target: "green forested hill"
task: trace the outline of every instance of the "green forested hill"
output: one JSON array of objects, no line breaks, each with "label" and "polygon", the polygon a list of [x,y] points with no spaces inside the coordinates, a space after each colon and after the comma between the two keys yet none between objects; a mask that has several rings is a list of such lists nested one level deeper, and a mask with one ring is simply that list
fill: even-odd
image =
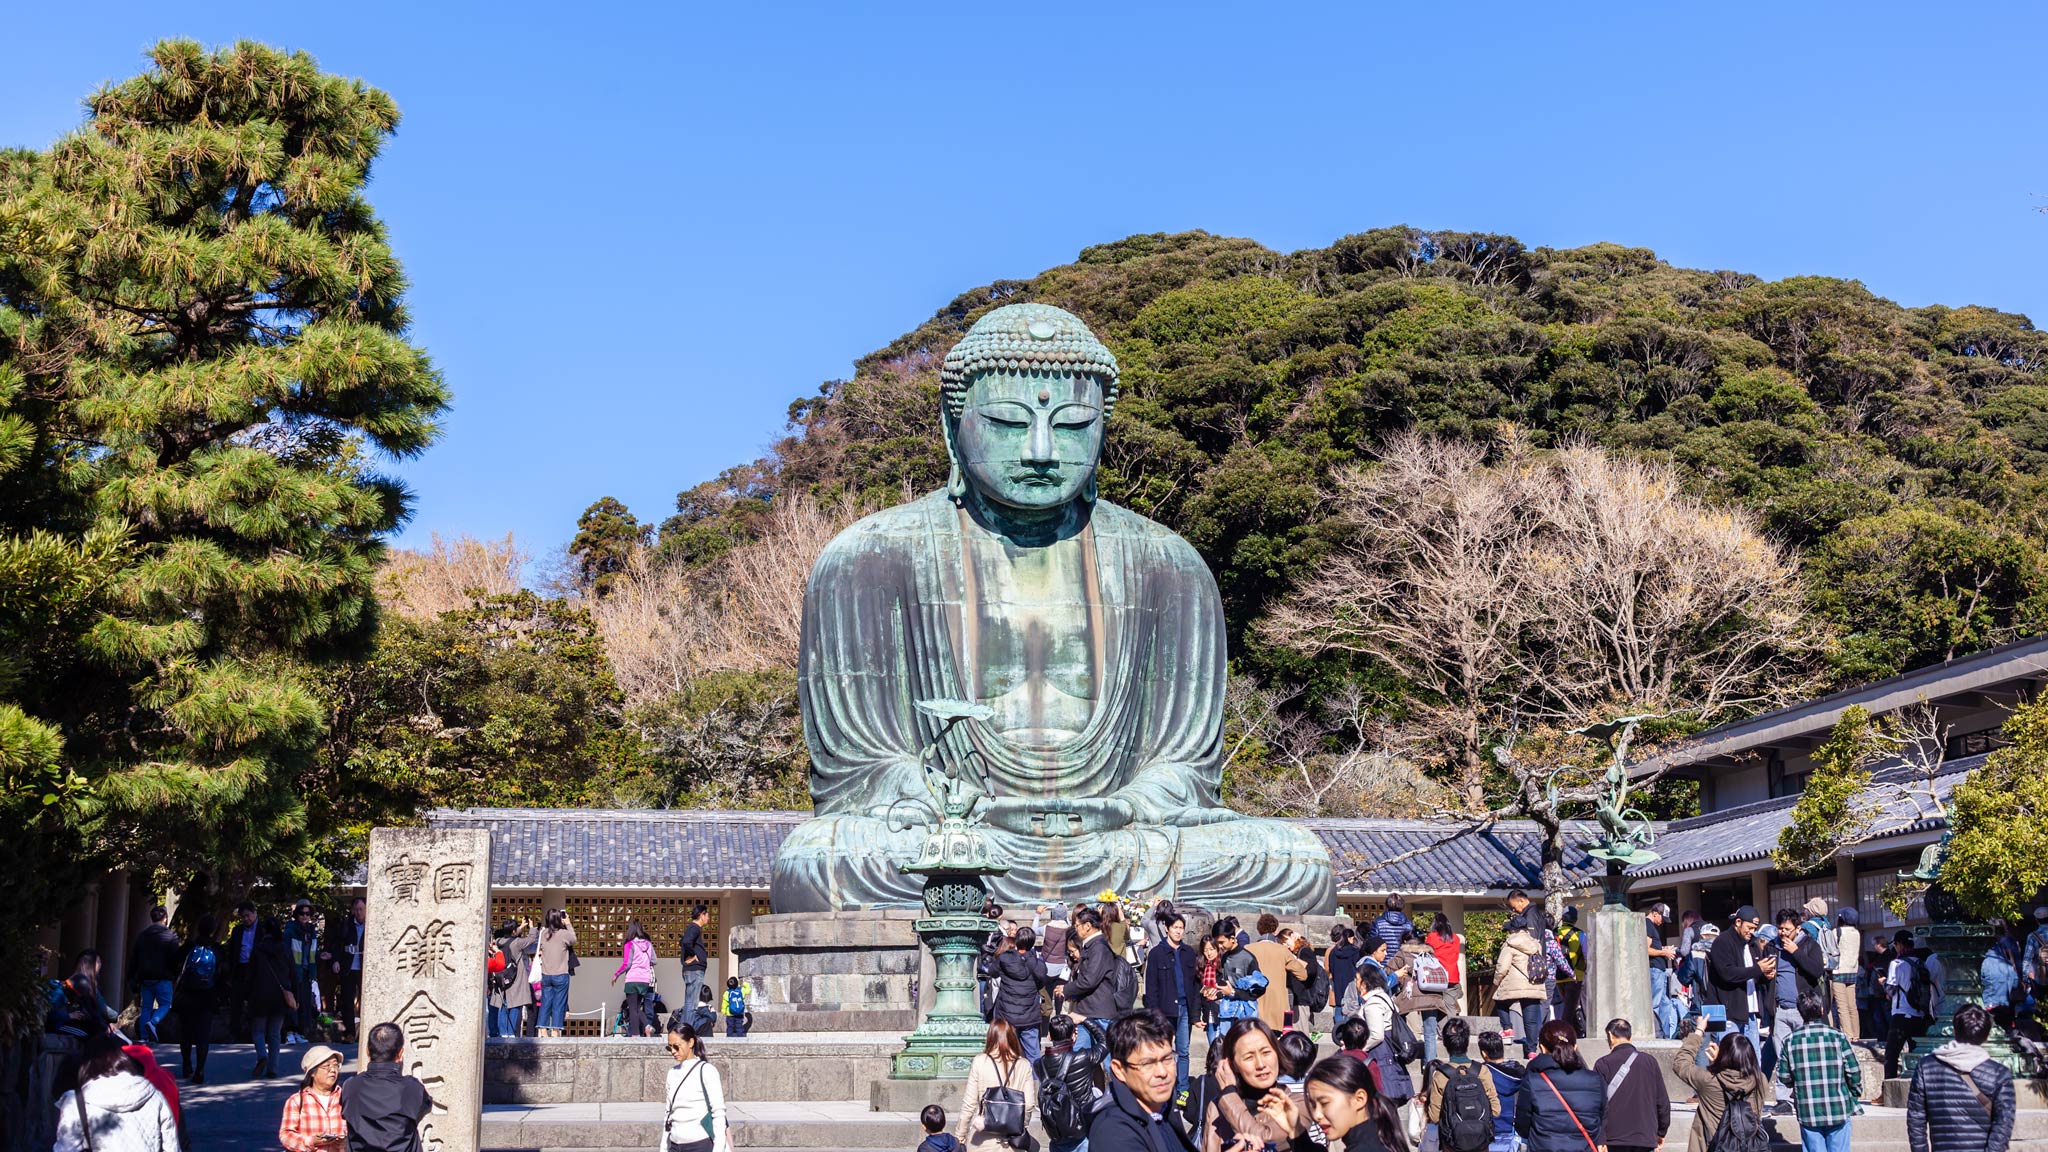
[{"label": "green forested hill", "polygon": [[940,483],[947,469],[935,424],[938,359],[978,315],[1003,301],[1042,300],[1073,310],[1094,325],[1124,364],[1124,395],[1112,422],[1103,494],[1182,531],[1215,567],[1241,652],[1247,625],[1330,544],[1321,489],[1335,467],[1368,460],[1387,434],[1410,428],[1484,440],[1512,426],[1537,445],[1583,440],[1675,461],[1702,495],[1756,508],[1771,531],[1802,551],[1814,605],[1834,627],[1833,678],[1840,684],[1876,678],[2039,629],[2048,615],[2041,493],[2048,462],[2048,341],[2025,317],[1979,306],[1903,308],[1850,281],[1808,276],[1769,283],[1741,272],[1676,269],[1646,250],[1603,244],[1572,250],[1528,249],[1511,237],[1387,228],[1291,255],[1204,233],[1138,236],[1085,250],[1075,263],[968,292],[792,409],[792,432],[770,455],[683,493],[661,536],[663,550],[686,561],[707,558],[746,534],[775,491],[861,492],[878,499]]}]

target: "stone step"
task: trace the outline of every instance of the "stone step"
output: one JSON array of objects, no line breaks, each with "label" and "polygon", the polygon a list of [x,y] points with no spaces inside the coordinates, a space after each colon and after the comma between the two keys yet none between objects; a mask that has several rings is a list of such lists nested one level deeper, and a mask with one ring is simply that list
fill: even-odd
[{"label": "stone step", "polygon": [[[735,1148],[844,1149],[911,1148],[923,1137],[916,1113],[877,1113],[869,1110],[866,1101],[792,1102],[733,1102],[730,1127]],[[660,1103],[610,1103],[525,1106],[487,1106],[483,1112],[480,1147],[489,1150],[645,1149],[660,1146]]]}]

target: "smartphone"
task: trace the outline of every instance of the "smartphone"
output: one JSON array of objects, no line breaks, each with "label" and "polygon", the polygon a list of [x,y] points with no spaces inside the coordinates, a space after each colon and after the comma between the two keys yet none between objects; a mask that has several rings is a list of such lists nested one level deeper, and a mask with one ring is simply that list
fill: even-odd
[{"label": "smartphone", "polygon": [[1706,1020],[1705,1032],[1709,1035],[1717,1035],[1726,1031],[1728,1024],[1726,1006],[1718,1004],[1701,1005],[1701,1014]]}]

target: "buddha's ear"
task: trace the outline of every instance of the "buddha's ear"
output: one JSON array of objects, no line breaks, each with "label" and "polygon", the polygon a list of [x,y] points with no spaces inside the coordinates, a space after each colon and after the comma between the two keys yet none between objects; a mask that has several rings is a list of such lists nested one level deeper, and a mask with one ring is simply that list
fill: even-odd
[{"label": "buddha's ear", "polygon": [[967,493],[967,487],[957,450],[956,437],[958,417],[950,412],[942,412],[941,424],[950,465],[947,492],[950,499],[956,503],[963,501]]}]

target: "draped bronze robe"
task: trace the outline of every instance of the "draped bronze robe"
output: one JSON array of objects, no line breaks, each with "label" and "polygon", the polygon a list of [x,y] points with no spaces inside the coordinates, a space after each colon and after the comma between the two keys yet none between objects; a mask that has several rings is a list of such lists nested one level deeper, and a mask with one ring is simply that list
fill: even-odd
[{"label": "draped bronze robe", "polygon": [[[1334,909],[1332,866],[1319,838],[1297,825],[1239,815],[1219,803],[1226,656],[1220,597],[1205,565],[1186,542],[1162,526],[1107,502],[1097,501],[1083,536],[1094,576],[1085,595],[1095,705],[1084,729],[1057,743],[1020,743],[985,722],[965,721],[946,731],[943,759],[970,766],[997,797],[1114,798],[1129,803],[1136,816],[1127,827],[1074,835],[1029,831],[984,827],[994,858],[1012,867],[989,885],[1001,903],[1022,906],[1055,899],[1087,899],[1103,889],[1168,897],[1209,908],[1324,913]],[[980,679],[966,668],[980,618],[979,585],[961,535],[989,531],[965,517],[943,492],[863,519],[826,546],[814,569],[805,602],[800,663],[800,693],[816,814],[785,841],[774,865],[772,899],[777,913],[916,905],[921,881],[898,870],[917,854],[933,813],[919,755],[944,726],[915,707],[917,701],[974,699]]]}]

